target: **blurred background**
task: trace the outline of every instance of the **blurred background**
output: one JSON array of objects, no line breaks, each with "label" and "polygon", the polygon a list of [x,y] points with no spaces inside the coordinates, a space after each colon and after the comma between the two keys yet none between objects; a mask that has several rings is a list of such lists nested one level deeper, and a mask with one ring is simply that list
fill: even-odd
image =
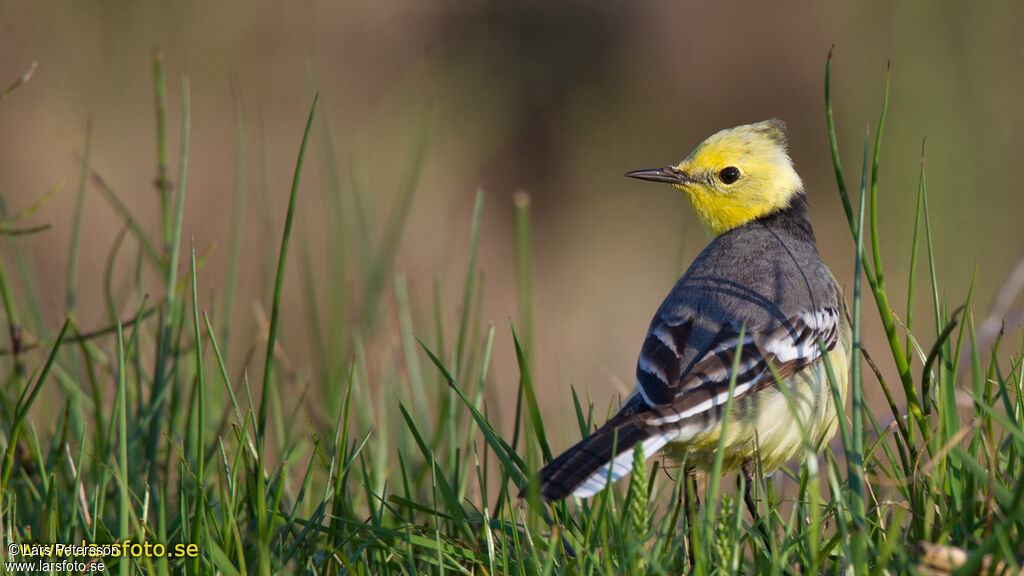
[{"label": "blurred background", "polygon": [[[449,347],[460,317],[475,193],[486,190],[477,266],[484,283],[480,320],[496,325],[493,366],[487,385],[492,411],[512,408],[519,379],[508,319],[517,320],[513,196],[523,190],[532,198],[534,320],[531,356],[540,403],[550,422],[567,424],[550,432],[557,448],[576,436],[567,418],[571,385],[602,408],[631,388],[636,356],[651,315],[680,273],[709,240],[680,194],[670,188],[625,179],[623,172],[678,162],[704,137],[722,128],[778,116],[789,125],[792,156],[806,185],[822,256],[848,291],[852,285],[853,246],[836,189],[826,132],[823,93],[826,54],[834,43],[833,96],[842,160],[852,190],[858,185],[865,126],[874,136],[890,62],[891,91],[881,159],[879,217],[885,267],[895,310],[903,316],[922,142],[927,137],[927,177],[936,264],[943,295],[953,307],[963,302],[977,268],[974,313],[979,323],[1024,251],[1023,162],[1024,21],[1020,2],[951,5],[925,2],[689,3],[523,2],[512,5],[444,0],[436,2],[23,2],[0,0],[0,85],[8,86],[37,60],[39,67],[30,81],[0,103],[0,191],[10,213],[22,211],[63,180],[65,188],[23,224],[52,224],[47,231],[20,239],[36,282],[29,287],[40,300],[43,323],[53,332],[63,321],[71,225],[88,119],[92,120],[92,165],[155,239],[160,227],[151,51],[161,50],[167,77],[172,176],[176,181],[181,117],[181,72],[187,71],[191,86],[191,137],[183,238],[209,257],[200,276],[200,305],[217,317],[230,242],[239,117],[245,128],[245,206],[241,265],[229,360],[233,372],[242,368],[269,304],[268,293],[303,124],[315,91],[322,97],[305,172],[284,294],[281,346],[299,382],[318,389],[344,387],[342,374],[318,369],[317,349],[310,341],[309,289],[301,282],[303,251],[320,310],[343,298],[349,325],[356,326],[367,301],[358,297],[360,254],[378,253],[421,141],[422,164],[392,268],[407,278],[415,333],[434,343],[436,302]],[[84,202],[78,324],[84,331],[108,326],[102,274],[123,220],[91,181]],[[400,380],[404,371],[390,270],[384,277],[382,313],[367,341],[385,351],[371,367],[370,383],[382,392]],[[318,352],[344,366],[353,352],[352,338],[340,337]],[[135,270],[137,247],[130,247],[113,263],[121,287]],[[865,308],[868,351],[884,346],[871,302]],[[921,282],[916,316],[932,319],[930,293]],[[138,303],[119,290],[118,314],[131,317]],[[918,338],[929,344],[934,337],[933,322],[921,320]],[[927,278],[926,258],[922,255],[918,277]]]}]

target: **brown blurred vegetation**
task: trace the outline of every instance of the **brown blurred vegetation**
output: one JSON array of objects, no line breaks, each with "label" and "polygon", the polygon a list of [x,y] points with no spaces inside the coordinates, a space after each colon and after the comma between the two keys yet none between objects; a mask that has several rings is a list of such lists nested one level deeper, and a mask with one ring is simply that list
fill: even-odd
[{"label": "brown blurred vegetation", "polygon": [[[312,93],[319,90],[346,191],[357,182],[372,193],[371,222],[382,228],[424,116],[436,121],[396,267],[408,274],[422,331],[429,332],[434,278],[441,278],[445,320],[454,325],[467,255],[475,189],[487,190],[479,266],[486,280],[483,318],[498,326],[491,386],[499,398],[512,399],[518,378],[507,320],[516,316],[512,216],[512,194],[525,189],[532,196],[536,319],[534,360],[541,403],[551,415],[567,408],[571,383],[600,406],[630,386],[637,351],[651,314],[680,272],[707,240],[679,193],[622,178],[623,171],[672,163],[717,129],[776,116],[789,123],[792,155],[809,191],[821,252],[842,283],[851,286],[853,248],[836,194],[826,135],[822,93],[826,52],[834,42],[833,90],[844,168],[856,184],[865,126],[877,124],[888,61],[892,66],[892,89],[881,164],[880,219],[890,294],[904,295],[922,138],[927,137],[927,172],[938,272],[950,304],[962,302],[977,265],[976,316],[984,317],[992,297],[1023,252],[1024,110],[1024,32],[1021,3],[953,4],[923,2],[517,3],[435,2],[23,2],[0,0],[0,83],[5,86],[38,60],[36,77],[0,104],[0,189],[11,212],[22,210],[62,179],[66,188],[30,221],[54,226],[21,242],[30,252],[46,322],[53,328],[62,320],[70,225],[88,117],[94,123],[93,164],[151,231],[159,226],[150,52],[158,47],[166,58],[173,163],[177,157],[181,70],[188,70],[192,88],[192,144],[184,226],[201,251],[218,245],[201,277],[202,306],[215,308],[229,240],[235,142],[230,77],[237,78],[248,132],[248,203],[236,330],[254,329],[252,302],[267,306],[264,265],[273,262],[298,143]],[[85,329],[105,325],[101,270],[122,222],[92,186],[85,205],[79,324]],[[297,233],[309,237],[315,263],[331,255],[325,241],[320,151],[313,151],[304,176]],[[299,370],[308,365],[297,259],[292,259],[285,294],[282,344]],[[883,346],[873,315],[866,312],[869,350]],[[918,318],[931,318],[929,296],[920,291]],[[270,207],[273,236],[261,223]],[[557,431],[555,445],[562,445],[570,431]],[[241,342],[231,352],[238,366]],[[892,303],[903,314],[904,297]]]}]

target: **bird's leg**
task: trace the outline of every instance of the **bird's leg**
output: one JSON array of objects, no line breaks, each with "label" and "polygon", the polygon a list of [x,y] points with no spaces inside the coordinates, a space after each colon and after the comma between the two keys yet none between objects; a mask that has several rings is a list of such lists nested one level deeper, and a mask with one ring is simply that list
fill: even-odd
[{"label": "bird's leg", "polygon": [[700,502],[697,492],[696,473],[694,468],[686,468],[684,471],[684,505],[687,522],[687,549],[691,571],[695,565],[695,546],[694,535],[697,528],[697,513],[700,507]]},{"label": "bird's leg", "polygon": [[754,497],[754,488],[755,484],[754,471],[756,464],[753,460],[747,460],[740,466],[744,484],[744,501],[752,519],[752,525],[757,526],[766,549],[770,549],[769,541],[769,537],[766,526],[762,523],[759,515]]}]

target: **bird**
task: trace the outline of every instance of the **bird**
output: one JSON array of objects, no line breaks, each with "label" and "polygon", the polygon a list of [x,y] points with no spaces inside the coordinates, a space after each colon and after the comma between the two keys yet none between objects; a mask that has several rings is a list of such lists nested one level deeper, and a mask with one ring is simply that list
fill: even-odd
[{"label": "bird", "polygon": [[[840,285],[820,258],[809,219],[807,193],[790,157],[785,123],[775,118],[719,131],[704,140],[682,162],[662,168],[626,172],[627,177],[673,185],[687,197],[711,239],[667,295],[651,321],[639,353],[634,390],[607,423],[545,465],[539,473],[539,495],[548,502],[570,497],[589,498],[631,471],[636,448],[647,458],[662,450],[672,459],[684,460],[689,474],[710,473],[718,449],[733,367],[737,366],[723,448],[723,472],[742,467],[746,475],[754,466],[767,475],[807,449],[808,444],[816,448],[833,437],[844,410],[851,354],[851,329]],[[823,356],[828,355],[842,406],[835,405]]]}]

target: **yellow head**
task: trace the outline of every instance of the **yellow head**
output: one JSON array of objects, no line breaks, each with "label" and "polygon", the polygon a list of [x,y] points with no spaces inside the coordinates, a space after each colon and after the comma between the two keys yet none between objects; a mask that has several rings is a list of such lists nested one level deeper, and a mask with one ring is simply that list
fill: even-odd
[{"label": "yellow head", "polygon": [[628,172],[627,176],[648,180],[670,183],[686,193],[702,222],[712,235],[716,236],[745,223],[782,209],[789,205],[794,196],[803,193],[802,181],[794,169],[786,149],[786,129],[784,123],[776,119],[723,130],[707,138],[685,159],[677,165],[664,168]]}]

